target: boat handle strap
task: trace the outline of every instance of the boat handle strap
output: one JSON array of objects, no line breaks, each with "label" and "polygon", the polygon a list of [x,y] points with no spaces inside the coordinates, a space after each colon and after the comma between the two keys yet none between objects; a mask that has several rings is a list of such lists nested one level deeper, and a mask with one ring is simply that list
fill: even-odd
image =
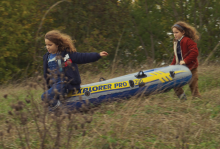
[{"label": "boat handle strap", "polygon": [[146,73],[145,75],[143,71],[139,71],[137,75],[134,76],[137,78],[142,78],[147,77]]},{"label": "boat handle strap", "polygon": [[107,80],[105,78],[101,77],[100,76],[99,82]]}]

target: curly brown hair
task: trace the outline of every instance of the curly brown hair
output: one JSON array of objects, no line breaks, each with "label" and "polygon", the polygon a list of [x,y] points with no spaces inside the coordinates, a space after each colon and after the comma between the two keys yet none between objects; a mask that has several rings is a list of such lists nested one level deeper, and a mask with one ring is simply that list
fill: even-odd
[{"label": "curly brown hair", "polygon": [[48,32],[45,35],[45,39],[47,39],[56,44],[57,46],[58,44],[58,51],[62,51],[67,50],[69,52],[76,52],[76,48],[74,46],[72,39],[69,35],[62,33],[58,30],[52,30]]},{"label": "curly brown hair", "polygon": [[[172,26],[172,29],[175,28],[182,32],[186,32],[183,34],[187,37],[191,38],[194,42],[198,41],[200,37],[199,38],[199,34],[197,30],[195,30],[197,29],[187,23],[182,21],[179,21],[177,22]],[[177,26],[173,26],[176,24],[177,24],[182,27],[183,28],[181,28]]]}]

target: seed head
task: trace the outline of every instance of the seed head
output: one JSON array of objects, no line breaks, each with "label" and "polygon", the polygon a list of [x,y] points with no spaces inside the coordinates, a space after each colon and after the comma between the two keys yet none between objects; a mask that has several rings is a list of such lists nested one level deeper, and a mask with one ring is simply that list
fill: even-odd
[{"label": "seed head", "polygon": [[37,81],[41,81],[42,80],[42,76],[37,76]]},{"label": "seed head", "polygon": [[38,75],[40,73],[37,71],[36,70],[35,75]]},{"label": "seed head", "polygon": [[57,89],[54,89],[54,93],[57,94],[59,93]]},{"label": "seed head", "polygon": [[54,78],[56,81],[58,78],[58,77],[55,73]]},{"label": "seed head", "polygon": [[59,108],[59,106],[55,111],[55,116],[60,117],[62,114],[62,112]]},{"label": "seed head", "polygon": [[83,132],[82,136],[85,136],[86,135],[86,131],[84,129]]},{"label": "seed head", "polygon": [[93,117],[90,118],[90,119],[85,122],[90,123],[91,123],[93,119]]},{"label": "seed head", "polygon": [[61,55],[57,55],[56,58],[56,60],[58,60],[62,59],[62,56]]},{"label": "seed head", "polygon": [[64,100],[63,95],[60,94],[59,97],[60,101],[63,101]]},{"label": "seed head", "polygon": [[78,125],[76,123],[75,125],[75,130],[79,129],[78,128]]},{"label": "seed head", "polygon": [[44,108],[48,108],[49,104],[50,103],[44,102],[43,104]]},{"label": "seed head", "polygon": [[89,119],[85,116],[82,117],[86,120],[84,121],[86,121]]},{"label": "seed head", "polygon": [[12,127],[13,126],[9,125],[8,124],[7,133],[10,133],[10,131]]},{"label": "seed head", "polygon": [[91,109],[90,112],[93,116],[94,113],[94,109]]},{"label": "seed head", "polygon": [[67,60],[67,65],[70,66],[71,66],[72,62],[69,60]]},{"label": "seed head", "polygon": [[36,118],[39,118],[41,116],[38,114],[36,114]]},{"label": "seed head", "polygon": [[15,104],[11,104],[11,108],[14,109],[15,109],[16,104],[15,106]]},{"label": "seed head", "polygon": [[64,73],[60,73],[62,74],[60,76],[62,80],[64,77]]},{"label": "seed head", "polygon": [[27,118],[24,114],[23,117],[21,119],[21,125],[26,125],[27,123]]},{"label": "seed head", "polygon": [[37,84],[35,83],[31,83],[33,84],[33,88],[36,89],[37,89]]},{"label": "seed head", "polygon": [[53,80],[50,80],[49,83],[49,85],[53,84]]},{"label": "seed head", "polygon": [[10,115],[12,115],[14,114],[10,111],[8,111],[9,116]]},{"label": "seed head", "polygon": [[63,115],[62,118],[63,121],[66,117],[66,115]]},{"label": "seed head", "polygon": [[71,120],[72,116],[71,118],[71,113],[68,114],[68,119]]},{"label": "seed head", "polygon": [[84,123],[82,123],[81,126],[82,130],[84,127]]},{"label": "seed head", "polygon": [[28,99],[25,99],[26,103],[30,104],[28,103],[32,102]]},{"label": "seed head", "polygon": [[19,111],[15,111],[15,113],[14,111],[15,115],[19,116],[17,115],[19,115]]},{"label": "seed head", "polygon": [[3,97],[4,97],[6,100],[8,95],[6,93]]},{"label": "seed head", "polygon": [[29,83],[29,87],[32,88],[33,87],[33,83]]},{"label": "seed head", "polygon": [[47,78],[51,78],[53,76],[51,74],[47,74]]},{"label": "seed head", "polygon": [[15,110],[17,111],[21,111],[23,109],[22,105],[19,105],[19,104],[15,106]]},{"label": "seed head", "polygon": [[57,117],[53,114],[55,113],[51,113],[51,118],[54,119]]},{"label": "seed head", "polygon": [[21,106],[25,105],[23,101],[18,101],[18,105],[22,105]]}]

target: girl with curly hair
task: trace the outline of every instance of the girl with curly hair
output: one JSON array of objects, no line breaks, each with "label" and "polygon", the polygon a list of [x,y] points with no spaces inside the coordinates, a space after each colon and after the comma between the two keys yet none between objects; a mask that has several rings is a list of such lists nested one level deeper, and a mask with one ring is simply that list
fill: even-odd
[{"label": "girl with curly hair", "polygon": [[[185,65],[191,70],[192,74],[192,78],[189,84],[189,86],[191,90],[192,96],[195,97],[201,98],[201,96],[198,89],[198,72],[197,74],[198,61],[197,56],[198,58],[199,53],[196,42],[197,41],[199,40],[199,34],[195,28],[187,23],[182,21],[178,21],[172,26],[172,30],[174,35],[174,57],[172,62],[171,65]],[[180,87],[176,87],[178,88],[174,88],[174,90],[176,94],[180,99],[184,99],[185,101],[187,99],[183,89]]]},{"label": "girl with curly hair", "polygon": [[44,77],[46,81],[47,88],[48,90],[41,95],[42,100],[48,102],[49,104],[50,111],[55,109],[61,105],[60,98],[63,98],[64,94],[68,93],[71,90],[76,90],[80,89],[81,80],[77,64],[82,64],[87,63],[94,62],[98,60],[102,57],[108,55],[108,53],[104,51],[97,53],[80,53],[76,52],[74,45],[70,36],[63,33],[57,30],[53,30],[48,32],[47,32],[45,36],[45,40],[46,48],[48,51],[43,57],[43,67]]}]

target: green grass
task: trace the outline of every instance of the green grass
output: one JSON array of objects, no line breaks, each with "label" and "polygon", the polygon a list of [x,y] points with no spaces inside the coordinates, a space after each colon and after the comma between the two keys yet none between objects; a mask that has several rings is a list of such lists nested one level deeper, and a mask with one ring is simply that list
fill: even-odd
[{"label": "green grass", "polygon": [[[3,140],[4,144],[0,144],[0,148],[28,148],[27,141],[31,149],[40,148],[43,141],[44,148],[54,148],[56,147],[66,149],[69,142],[69,148],[80,149],[114,149],[135,148],[144,149],[148,148],[161,149],[174,149],[178,148],[201,149],[215,149],[220,148],[220,102],[219,98],[220,90],[219,88],[220,82],[218,75],[220,71],[217,66],[213,67],[201,67],[199,70],[199,89],[202,95],[202,99],[192,99],[188,85],[184,86],[188,99],[186,102],[180,102],[174,94],[173,90],[165,93],[144,97],[132,97],[131,99],[113,103],[103,104],[101,106],[92,108],[88,113],[80,113],[72,114],[70,119],[68,115],[64,114],[60,116],[48,115],[44,113],[44,109],[40,99],[43,90],[39,88],[35,89],[28,87],[16,87],[18,88],[9,87],[2,89],[0,94],[1,98],[0,132],[4,133],[3,137],[0,136]],[[18,113],[11,109],[10,105],[15,104],[19,101],[25,101],[25,99],[30,99],[32,103],[24,105],[25,109]],[[29,117],[25,125],[21,125],[21,115]],[[45,134],[45,139],[42,138],[37,128],[37,123],[41,132]],[[19,138],[19,134],[15,126],[20,127],[22,139]],[[8,134],[7,132],[9,125],[12,125],[12,128]],[[12,111],[14,115],[12,116],[8,114],[8,111]],[[40,109],[39,113],[35,110],[36,106]],[[8,98],[2,98],[6,93]],[[27,134],[24,134],[25,130],[29,130]],[[58,145],[55,144],[58,139]],[[6,119],[9,123],[5,123]]]}]

